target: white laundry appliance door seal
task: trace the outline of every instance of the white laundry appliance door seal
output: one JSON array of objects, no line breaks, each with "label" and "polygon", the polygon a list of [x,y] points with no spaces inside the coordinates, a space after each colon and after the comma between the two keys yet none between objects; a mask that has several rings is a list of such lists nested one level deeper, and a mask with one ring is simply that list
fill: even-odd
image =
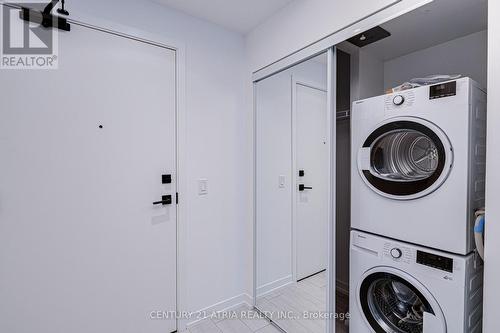
[{"label": "white laundry appliance door seal", "polygon": [[[359,174],[366,185],[381,196],[395,200],[411,200],[420,198],[437,190],[446,180],[453,165],[453,150],[450,140],[440,128],[431,122],[415,117],[397,117],[388,119],[374,127],[358,151],[357,161]],[[428,171],[424,166],[429,163]]]}]

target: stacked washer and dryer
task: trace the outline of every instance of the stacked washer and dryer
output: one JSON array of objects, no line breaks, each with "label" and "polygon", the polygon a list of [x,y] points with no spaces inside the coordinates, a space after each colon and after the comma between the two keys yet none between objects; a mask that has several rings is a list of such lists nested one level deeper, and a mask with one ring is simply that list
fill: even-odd
[{"label": "stacked washer and dryer", "polygon": [[473,229],[475,211],[484,206],[486,141],[486,93],[477,83],[468,78],[455,80],[354,102],[352,114],[352,174],[350,270],[350,330],[354,333],[412,333],[416,332],[433,333],[482,332],[482,262],[475,252]]}]

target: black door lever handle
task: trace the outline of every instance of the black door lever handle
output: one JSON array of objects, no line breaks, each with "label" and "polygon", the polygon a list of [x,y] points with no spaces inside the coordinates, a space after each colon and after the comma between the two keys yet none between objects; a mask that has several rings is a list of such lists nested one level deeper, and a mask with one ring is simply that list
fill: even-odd
[{"label": "black door lever handle", "polygon": [[304,184],[299,184],[299,191],[310,190],[312,190],[312,187],[305,186]]},{"label": "black door lever handle", "polygon": [[172,204],[172,196],[170,195],[163,195],[162,198],[162,200],[160,201],[153,202],[153,205],[168,205]]}]

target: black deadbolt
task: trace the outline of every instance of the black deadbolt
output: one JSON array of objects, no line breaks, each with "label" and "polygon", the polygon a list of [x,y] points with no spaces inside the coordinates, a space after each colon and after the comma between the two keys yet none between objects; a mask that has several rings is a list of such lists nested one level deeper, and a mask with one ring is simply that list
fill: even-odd
[{"label": "black deadbolt", "polygon": [[166,175],[162,175],[162,184],[168,184],[172,183],[172,176],[169,174],[164,174]]}]

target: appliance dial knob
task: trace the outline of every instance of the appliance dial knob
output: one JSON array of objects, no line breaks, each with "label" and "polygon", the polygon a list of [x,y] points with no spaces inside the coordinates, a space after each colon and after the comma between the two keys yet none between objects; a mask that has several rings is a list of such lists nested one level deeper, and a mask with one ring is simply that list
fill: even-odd
[{"label": "appliance dial knob", "polygon": [[399,106],[403,104],[405,100],[405,98],[401,95],[397,95],[393,98],[393,102],[394,104]]},{"label": "appliance dial knob", "polygon": [[397,248],[392,248],[390,252],[391,256],[395,259],[400,259],[402,256],[402,252],[401,250]]}]

